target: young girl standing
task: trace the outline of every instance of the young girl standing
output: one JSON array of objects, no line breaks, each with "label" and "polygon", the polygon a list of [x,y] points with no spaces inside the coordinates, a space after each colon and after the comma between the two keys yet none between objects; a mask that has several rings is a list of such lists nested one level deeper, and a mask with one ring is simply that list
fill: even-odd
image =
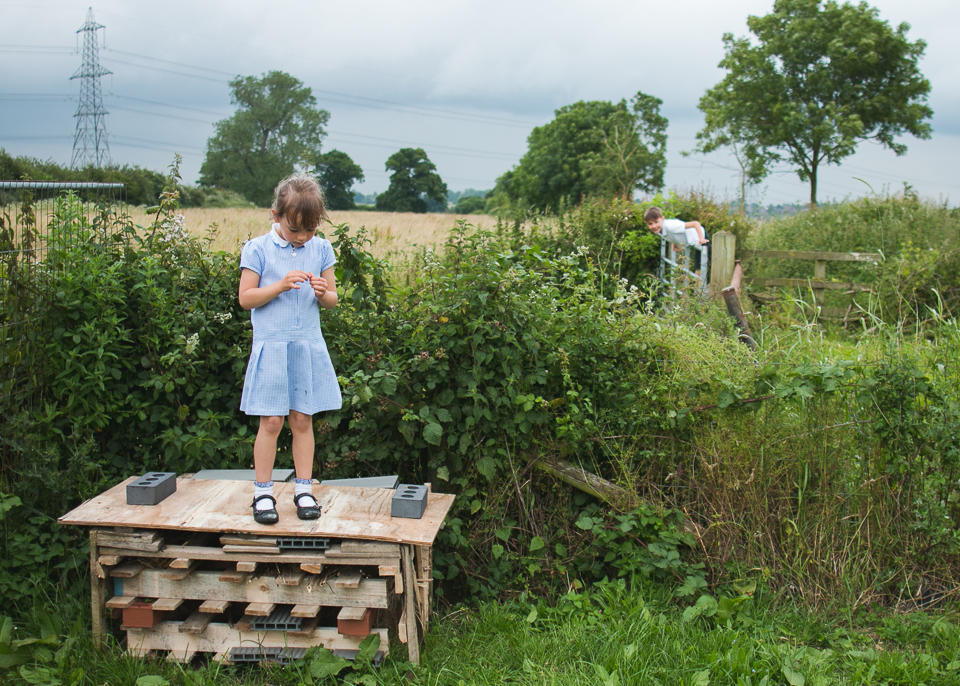
[{"label": "young girl standing", "polygon": [[252,310],[253,342],[245,377],[240,410],[261,418],[254,448],[255,475],[253,517],[260,524],[274,524],[279,520],[271,476],[277,450],[277,438],[287,417],[293,437],[292,449],[296,475],[294,501],[300,520],[319,519],[321,511],[311,491],[314,448],[313,414],[342,407],[340,389],[320,327],[319,308],[332,309],[338,302],[334,272],[336,257],[329,241],[314,235],[322,220],[328,220],[321,190],[313,177],[291,176],[277,186],[272,210],[274,221],[270,232],[249,241],[242,250],[239,301],[242,308]]}]

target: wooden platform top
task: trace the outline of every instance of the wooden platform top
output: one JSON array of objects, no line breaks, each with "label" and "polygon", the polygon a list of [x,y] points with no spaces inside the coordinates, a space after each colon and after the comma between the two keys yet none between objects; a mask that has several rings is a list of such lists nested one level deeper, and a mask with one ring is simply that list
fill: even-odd
[{"label": "wooden platform top", "polygon": [[252,518],[253,481],[196,480],[183,476],[177,479],[177,491],[156,506],[126,505],[126,485],[139,477],[132,477],[82,504],[59,519],[59,523],[85,526],[183,530],[289,536],[308,536],[361,539],[425,545],[432,544],[455,497],[450,494],[429,493],[427,509],[421,519],[391,518],[391,499],[395,491],[387,489],[313,485],[313,493],[323,510],[320,520],[302,521],[297,518],[293,499],[294,483],[276,483],[274,488],[280,520],[276,525],[259,525]]}]

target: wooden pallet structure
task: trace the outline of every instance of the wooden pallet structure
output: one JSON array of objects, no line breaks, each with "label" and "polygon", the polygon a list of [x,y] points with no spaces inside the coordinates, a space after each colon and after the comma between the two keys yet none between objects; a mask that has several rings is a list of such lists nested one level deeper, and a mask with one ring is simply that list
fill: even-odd
[{"label": "wooden pallet structure", "polygon": [[296,519],[292,484],[278,484],[277,497],[281,522],[272,526],[255,524],[250,513],[251,481],[193,480],[187,474],[177,480],[177,492],[155,506],[126,505],[125,481],[61,517],[61,523],[90,526],[91,600],[94,638],[102,641],[108,630],[106,610],[121,623],[129,652],[139,655],[165,655],[170,660],[189,661],[199,653],[211,654],[219,661],[246,662],[258,659],[291,660],[315,645],[349,656],[370,633],[379,633],[381,657],[387,654],[391,637],[407,644],[409,660],[419,662],[419,643],[429,624],[432,583],[431,545],[453,501],[453,495],[429,493],[427,510],[420,520],[390,517],[391,489],[313,486],[323,513],[319,520],[303,521]]}]

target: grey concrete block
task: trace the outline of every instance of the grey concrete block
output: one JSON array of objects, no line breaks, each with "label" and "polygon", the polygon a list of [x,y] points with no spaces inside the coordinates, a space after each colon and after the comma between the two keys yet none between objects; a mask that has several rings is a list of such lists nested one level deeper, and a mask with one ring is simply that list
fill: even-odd
[{"label": "grey concrete block", "polygon": [[252,624],[252,629],[259,630],[299,631],[303,622],[303,618],[299,617],[293,617],[291,614],[292,606],[280,606],[273,611],[268,617],[257,617]]},{"label": "grey concrete block", "polygon": [[391,505],[391,517],[420,519],[426,509],[428,493],[426,486],[401,484],[397,488],[392,498]]},{"label": "grey concrete block", "polygon": [[144,475],[126,486],[127,505],[156,505],[171,495],[176,491],[176,473],[170,472],[152,472]]},{"label": "grey concrete block", "polygon": [[[255,471],[251,469],[239,469],[235,470],[202,470],[193,475],[192,479],[212,480],[255,481]],[[283,482],[292,481],[295,477],[295,469],[274,469],[272,472],[272,480],[276,482]]]},{"label": "grey concrete block", "polygon": [[320,485],[348,487],[364,487],[375,488],[396,489],[399,480],[397,475],[391,476],[384,476],[327,480],[321,481]]},{"label": "grey concrete block", "polygon": [[230,661],[236,663],[246,663],[266,661],[274,661],[284,664],[289,664],[296,660],[304,658],[306,654],[306,648],[252,646],[254,647],[235,647],[230,649],[229,656]]},{"label": "grey concrete block", "polygon": [[277,547],[284,550],[325,550],[330,548],[330,538],[300,537],[277,537]]}]

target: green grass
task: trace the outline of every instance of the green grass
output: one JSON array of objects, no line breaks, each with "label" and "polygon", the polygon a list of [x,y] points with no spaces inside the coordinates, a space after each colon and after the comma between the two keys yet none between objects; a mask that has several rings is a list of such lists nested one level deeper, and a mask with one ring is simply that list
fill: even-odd
[{"label": "green grass", "polygon": [[[715,685],[804,684],[903,684],[950,685],[960,683],[960,636],[955,615],[918,613],[898,616],[864,613],[856,626],[842,625],[797,607],[771,611],[748,600],[727,618],[687,617],[660,592],[629,592],[622,582],[601,584],[583,593],[567,595],[555,606],[522,598],[505,604],[490,603],[455,610],[437,618],[423,648],[422,666],[406,663],[404,646],[392,645],[392,657],[378,670],[363,669],[342,671],[340,683],[449,685],[500,684],[582,684],[611,686],[623,684]],[[221,666],[212,662],[198,668],[133,658],[113,644],[103,656],[94,651],[83,618],[55,645],[48,645],[50,655],[23,666],[20,672],[0,672],[3,684],[138,684],[144,686],[290,685],[335,683],[323,675],[322,663],[313,664],[308,660],[292,666]]]}]

